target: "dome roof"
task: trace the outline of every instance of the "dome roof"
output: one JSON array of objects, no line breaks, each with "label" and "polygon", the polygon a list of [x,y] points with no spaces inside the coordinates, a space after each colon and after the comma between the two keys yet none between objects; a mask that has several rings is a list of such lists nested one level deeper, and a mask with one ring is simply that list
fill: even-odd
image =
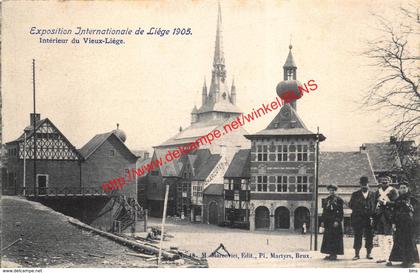
[{"label": "dome roof", "polygon": [[277,95],[283,99],[286,100],[286,98],[291,99],[298,99],[301,97],[301,93],[298,86],[302,87],[302,85],[299,81],[295,80],[287,80],[279,83],[276,88]]},{"label": "dome roof", "polygon": [[123,142],[125,142],[127,138],[126,133],[122,130],[119,129],[119,124],[117,124],[117,129],[115,129],[111,132],[113,133]]}]

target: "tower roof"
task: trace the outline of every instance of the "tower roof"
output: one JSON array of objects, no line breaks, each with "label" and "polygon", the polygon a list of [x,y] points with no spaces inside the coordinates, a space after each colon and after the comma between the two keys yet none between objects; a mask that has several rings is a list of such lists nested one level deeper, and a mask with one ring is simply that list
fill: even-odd
[{"label": "tower roof", "polygon": [[292,45],[289,45],[289,53],[287,57],[286,61],[283,67],[286,68],[286,67],[293,68],[297,68],[296,64],[293,57],[292,51],[291,51],[293,47]]},{"label": "tower roof", "polygon": [[222,22],[221,9],[220,2],[218,2],[218,8],[217,27],[216,32],[215,49],[214,54],[213,65],[221,64],[225,63],[223,50],[222,35]]},{"label": "tower roof", "polygon": [[[315,137],[316,133],[309,131],[297,113],[297,111],[289,104],[285,104],[281,109],[277,115],[265,129],[254,134],[246,135],[247,138],[250,139],[257,137],[264,136],[302,136]],[[320,141],[325,140],[325,137],[320,133]]]}]

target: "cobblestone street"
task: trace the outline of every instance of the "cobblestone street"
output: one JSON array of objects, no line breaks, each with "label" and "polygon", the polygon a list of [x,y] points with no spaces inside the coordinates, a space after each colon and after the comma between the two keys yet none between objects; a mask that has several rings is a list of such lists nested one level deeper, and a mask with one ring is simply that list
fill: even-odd
[{"label": "cobblestone street", "polygon": [[[361,249],[361,259],[357,261],[351,261],[354,254],[352,247],[353,242],[353,238],[349,237],[344,237],[345,254],[342,256],[338,256],[338,260],[333,262],[322,260],[326,255],[313,251],[309,251],[310,234],[303,235],[287,231],[278,231],[274,232],[262,231],[250,232],[246,230],[234,229],[212,225],[189,223],[185,221],[177,220],[169,218],[164,230],[174,237],[164,241],[163,248],[168,248],[172,246],[182,249],[201,257],[203,253],[208,256],[222,243],[232,257],[228,258],[219,257],[215,258],[208,258],[209,267],[353,267],[368,268],[366,267],[386,268],[385,264],[378,264],[375,262],[378,255],[378,246],[373,249],[373,260],[368,260],[364,258],[365,250]],[[157,226],[161,224],[161,219],[155,218],[150,218],[149,225]],[[322,234],[318,238],[318,249],[320,248],[322,240]],[[400,268],[397,264],[392,268]],[[223,254],[223,250],[218,251]],[[415,265],[419,268],[419,263]]]}]

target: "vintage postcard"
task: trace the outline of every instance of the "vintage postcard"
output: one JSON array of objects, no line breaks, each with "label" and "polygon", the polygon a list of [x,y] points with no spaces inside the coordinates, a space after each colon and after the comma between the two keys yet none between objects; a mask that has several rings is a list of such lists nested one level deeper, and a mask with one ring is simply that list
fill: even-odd
[{"label": "vintage postcard", "polygon": [[38,272],[135,271],[144,268],[284,268],[306,272],[324,268],[418,272],[420,237],[420,105],[419,76],[420,14],[418,1],[368,1],[356,0],[330,1],[252,0],[10,1],[1,2],[1,272]]}]

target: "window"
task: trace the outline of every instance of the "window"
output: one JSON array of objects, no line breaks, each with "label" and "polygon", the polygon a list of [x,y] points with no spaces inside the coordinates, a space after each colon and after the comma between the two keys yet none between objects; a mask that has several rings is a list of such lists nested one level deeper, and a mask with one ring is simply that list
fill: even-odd
[{"label": "window", "polygon": [[297,161],[308,161],[308,145],[297,145]]},{"label": "window", "polygon": [[250,188],[249,184],[247,179],[242,179],[241,182],[241,190],[249,190]]},{"label": "window", "polygon": [[234,199],[235,201],[239,201],[240,200],[239,193],[240,192],[235,192],[234,195]]},{"label": "window", "polygon": [[267,192],[268,190],[268,177],[266,176],[257,176],[257,191],[260,192]]},{"label": "window", "polygon": [[234,179],[233,182],[233,190],[240,190],[241,188],[241,180],[239,179]]},{"label": "window", "polygon": [[308,186],[308,177],[306,176],[298,176],[297,179],[296,192],[308,192],[309,187]]},{"label": "window", "polygon": [[269,183],[268,190],[270,192],[275,192],[276,190],[276,182],[275,177],[271,177],[273,178],[274,178],[274,179],[270,181],[270,175],[268,178],[268,185]]},{"label": "window", "polygon": [[286,144],[282,144],[284,145],[278,145],[277,148],[277,161],[288,161],[288,145]]},{"label": "window", "polygon": [[257,161],[268,161],[268,146],[266,145],[257,145]]},{"label": "window", "polygon": [[113,149],[109,151],[110,156],[113,157],[115,156],[115,149],[114,151]]},{"label": "window", "polygon": [[288,192],[288,177],[286,176],[277,176],[277,180],[276,191],[279,192]]},{"label": "window", "polygon": [[229,179],[225,179],[224,182],[224,189],[226,190],[230,190],[230,180]]},{"label": "window", "polygon": [[202,185],[193,185],[192,188],[192,193],[193,197],[202,197]]}]

